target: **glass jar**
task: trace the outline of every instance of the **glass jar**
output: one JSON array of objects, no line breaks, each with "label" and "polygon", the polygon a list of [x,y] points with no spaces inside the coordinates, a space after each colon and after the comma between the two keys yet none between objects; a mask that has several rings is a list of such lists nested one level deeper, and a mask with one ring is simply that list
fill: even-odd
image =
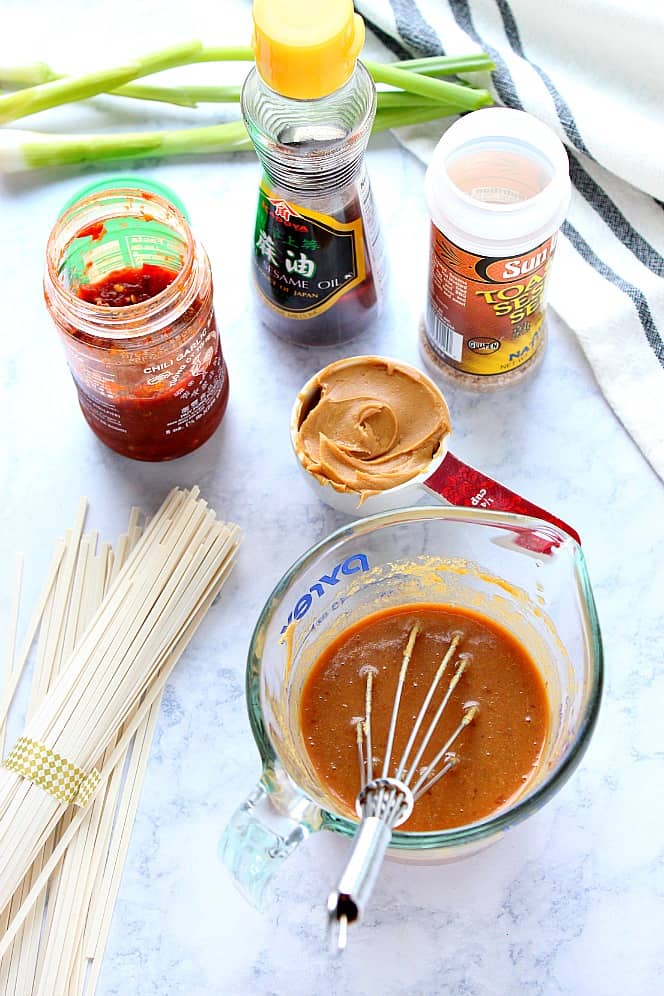
[{"label": "glass jar", "polygon": [[44,291],[47,308],[62,338],[84,417],[97,436],[112,449],[135,460],[158,461],[180,457],[204,443],[219,425],[228,402],[228,376],[214,315],[212,278],[208,256],[192,234],[187,219],[166,190],[153,183],[140,186],[110,182],[87,188],[64,209],[51,232],[47,246]]},{"label": "glass jar", "polygon": [[364,38],[363,22],[353,11],[351,0],[317,0],[305,6],[254,0],[254,44],[256,64],[247,77],[242,92],[242,111],[247,129],[263,168],[254,234],[253,267],[261,320],[280,337],[304,345],[331,345],[345,341],[363,332],[379,314],[383,265],[379,233],[364,156],[376,110],[376,91],[371,76],[356,58]]}]

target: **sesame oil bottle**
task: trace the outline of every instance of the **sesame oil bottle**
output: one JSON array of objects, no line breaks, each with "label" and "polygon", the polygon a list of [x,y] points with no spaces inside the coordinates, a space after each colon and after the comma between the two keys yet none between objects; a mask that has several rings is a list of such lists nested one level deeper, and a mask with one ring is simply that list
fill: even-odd
[{"label": "sesame oil bottle", "polygon": [[304,345],[331,345],[345,341],[364,331],[376,317],[380,306],[382,261],[378,230],[364,156],[376,110],[376,91],[370,75],[357,58],[364,41],[364,25],[349,0],[253,0],[255,64],[242,90],[242,114],[262,167],[253,245],[253,273],[261,320],[281,338]]}]

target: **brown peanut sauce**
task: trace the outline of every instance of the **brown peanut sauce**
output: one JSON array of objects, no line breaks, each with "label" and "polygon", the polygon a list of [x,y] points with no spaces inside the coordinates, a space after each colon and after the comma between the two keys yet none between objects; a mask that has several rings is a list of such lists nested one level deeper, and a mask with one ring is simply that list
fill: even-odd
[{"label": "brown peanut sauce", "polygon": [[415,745],[419,744],[445,693],[457,655],[468,654],[470,659],[419,766],[432,760],[462,719],[465,702],[479,702],[479,713],[453,745],[460,762],[416,802],[413,813],[400,830],[428,832],[453,828],[476,822],[497,811],[526,787],[539,763],[549,730],[549,703],[543,679],[526,649],[506,630],[492,620],[470,610],[430,604],[400,606],[370,615],[341,633],[318,658],[304,684],[300,705],[301,727],[306,750],[322,788],[339,812],[353,816],[361,778],[356,733],[357,718],[365,715],[366,666],[374,667],[372,714],[374,777],[381,774],[391,715],[403,654],[413,625],[419,625],[402,695],[389,774],[393,775],[431,681],[455,633],[463,635],[426,714]]}]

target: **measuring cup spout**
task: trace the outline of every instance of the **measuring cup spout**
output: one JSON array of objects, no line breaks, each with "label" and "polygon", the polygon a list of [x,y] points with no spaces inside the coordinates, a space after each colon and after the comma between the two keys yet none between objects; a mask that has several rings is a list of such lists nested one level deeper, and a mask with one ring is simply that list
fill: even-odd
[{"label": "measuring cup spout", "polygon": [[264,769],[262,777],[254,789],[236,810],[224,831],[219,844],[219,856],[232,876],[237,888],[254,907],[261,909],[267,905],[271,880],[286,859],[310,834],[320,829],[322,824],[322,814],[320,808],[296,791],[284,772],[276,766]]}]

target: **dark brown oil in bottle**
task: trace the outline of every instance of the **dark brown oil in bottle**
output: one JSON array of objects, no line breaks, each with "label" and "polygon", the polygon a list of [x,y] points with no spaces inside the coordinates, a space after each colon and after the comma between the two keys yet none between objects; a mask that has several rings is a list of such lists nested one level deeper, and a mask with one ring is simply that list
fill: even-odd
[{"label": "dark brown oil in bottle", "polygon": [[365,330],[378,315],[382,294],[382,255],[378,229],[364,156],[376,108],[375,86],[367,70],[358,62],[349,78],[339,89],[314,100],[289,99],[267,87],[255,68],[246,79],[242,95],[242,111],[248,131],[263,166],[263,178],[260,185],[253,244],[253,273],[261,321],[281,338],[304,345],[327,346],[347,341]]},{"label": "dark brown oil in bottle", "polygon": [[[273,189],[270,198],[268,229],[271,234],[276,264],[266,261],[260,247],[265,244],[258,218],[254,249],[257,272],[260,318],[280,337],[293,342],[315,346],[334,345],[349,340],[369,327],[378,314],[381,259],[370,191],[367,183],[364,192],[359,184],[341,194],[325,198],[322,203],[305,207],[292,203],[285,191],[283,201]],[[301,261],[301,253],[305,254],[304,267],[315,258],[316,271],[309,279],[306,275],[311,267],[299,275],[285,277],[284,263]],[[288,231],[287,223],[307,228],[307,232]],[[273,215],[281,215],[283,231],[279,233],[279,219]],[[289,206],[292,216],[282,206],[282,202]],[[261,216],[262,196],[259,200],[259,220]],[[335,233],[335,223],[343,227]]]}]

